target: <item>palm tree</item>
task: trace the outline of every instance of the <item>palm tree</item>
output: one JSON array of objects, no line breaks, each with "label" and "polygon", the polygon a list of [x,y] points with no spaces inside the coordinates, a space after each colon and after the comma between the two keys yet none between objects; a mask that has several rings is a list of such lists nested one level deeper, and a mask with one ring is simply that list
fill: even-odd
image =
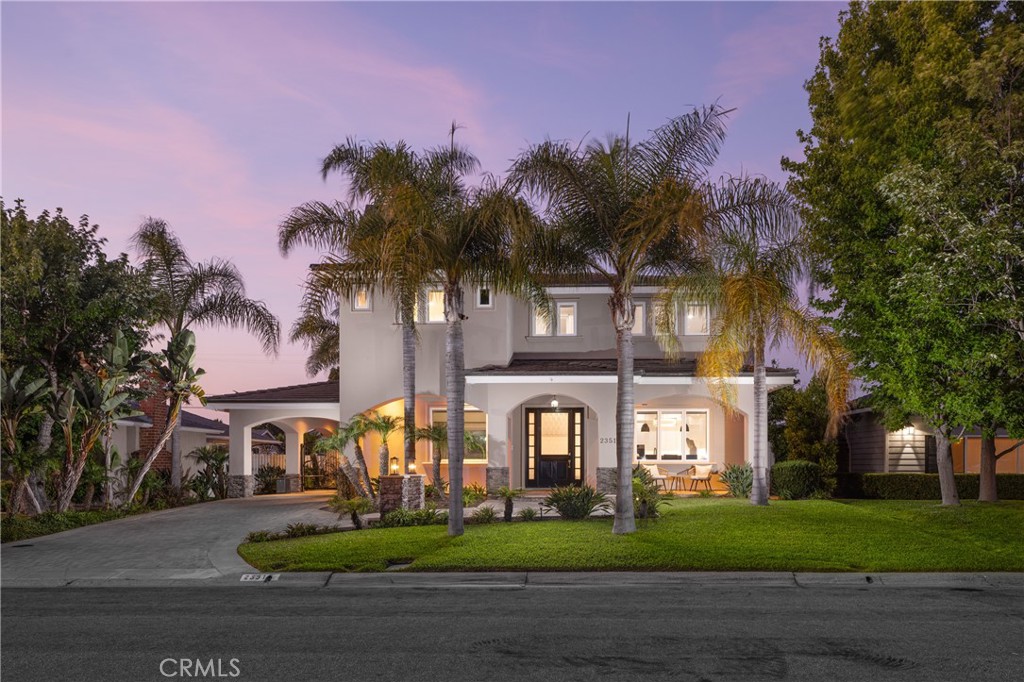
[{"label": "palm tree", "polygon": [[[663,311],[674,310],[677,303],[704,302],[715,312],[706,349],[697,362],[697,373],[706,379],[713,395],[728,407],[735,403],[735,385],[728,380],[740,372],[745,362],[752,362],[754,379],[754,435],[752,449],[753,485],[750,500],[755,506],[768,504],[767,419],[767,394],[765,372],[766,348],[776,346],[787,337],[824,379],[830,412],[829,435],[834,436],[846,404],[848,387],[851,379],[849,358],[838,339],[821,318],[800,303],[796,286],[806,272],[800,226],[795,202],[783,188],[764,179],[744,177],[724,180],[712,193],[714,222],[706,244],[706,260],[690,273],[673,279],[660,297]],[[657,321],[659,340],[672,352],[677,341],[673,316],[665,312]]]},{"label": "palm tree", "polygon": [[[444,482],[441,476],[441,460],[446,457],[448,444],[448,433],[447,424],[433,424],[416,429],[416,440],[425,440],[433,444],[432,476],[432,482],[443,502],[445,498]],[[464,432],[464,447],[466,452],[486,452],[486,437],[478,433]]]},{"label": "palm tree", "polygon": [[309,352],[304,369],[311,378],[325,371],[336,372],[339,364],[339,342],[340,338],[338,301],[336,296],[332,295],[312,301],[309,307],[304,305],[301,309],[300,317],[294,322],[288,339],[293,343],[302,342],[307,348]]},{"label": "palm tree", "polygon": [[379,469],[378,476],[383,477],[389,473],[389,461],[390,457],[388,439],[395,432],[403,428],[404,418],[388,415],[383,415],[377,412],[373,412],[367,417],[368,429],[376,433],[382,439],[379,451]]},{"label": "palm tree", "polygon": [[[242,327],[259,339],[265,353],[277,354],[280,335],[279,322],[263,302],[247,298],[242,274],[231,262],[215,258],[205,262],[196,263],[190,259],[183,245],[162,219],[147,218],[133,236],[132,243],[142,261],[141,270],[148,278],[155,294],[154,313],[160,326],[166,328],[172,338],[188,328],[212,326]],[[180,488],[182,471],[177,424],[180,415],[176,413],[174,430],[171,441],[171,485],[176,490]]]},{"label": "palm tree", "polygon": [[714,163],[725,135],[724,118],[728,112],[715,105],[673,119],[652,132],[650,138],[636,143],[626,136],[611,135],[605,142],[595,140],[584,146],[552,140],[530,147],[512,164],[512,177],[534,196],[546,203],[550,227],[536,248],[547,259],[547,271],[564,275],[568,280],[594,274],[604,279],[611,292],[608,302],[616,334],[617,372],[617,489],[613,533],[620,534],[635,532],[632,487],[632,464],[634,433],[633,347],[634,287],[648,280],[680,274],[686,269],[685,254],[690,253],[704,225],[707,169]]},{"label": "palm tree", "polygon": [[197,464],[203,464],[203,471],[198,475],[204,483],[204,497],[207,491],[212,491],[216,500],[227,498],[228,481],[227,476],[227,467],[229,460],[229,450],[222,445],[206,445],[194,449],[189,455],[197,460]]},{"label": "palm tree", "polygon": [[[362,450],[359,441],[365,434],[365,430],[361,433],[344,423],[336,432],[316,441],[314,448],[314,452],[338,452],[340,468],[345,477],[349,481],[359,497],[375,499],[369,477],[362,456]],[[345,449],[350,443],[355,443],[357,452],[361,465],[359,471],[354,467],[344,453]],[[367,425],[366,420],[359,420],[360,425]]]}]

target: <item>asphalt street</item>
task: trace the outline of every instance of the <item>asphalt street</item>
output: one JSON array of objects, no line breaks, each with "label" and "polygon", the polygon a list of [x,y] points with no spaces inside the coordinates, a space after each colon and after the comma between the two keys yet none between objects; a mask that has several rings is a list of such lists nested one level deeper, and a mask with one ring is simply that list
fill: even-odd
[{"label": "asphalt street", "polygon": [[841,579],[843,584],[800,584],[791,580],[662,583],[618,585],[615,577],[587,582],[449,578],[435,582],[376,579],[337,580],[309,575],[303,583],[208,584],[167,587],[125,586],[4,589],[0,595],[3,680],[19,682],[153,680],[212,678],[248,680],[429,680],[433,682],[508,680],[693,680],[1006,681],[1024,679],[1024,593],[1021,583],[977,580],[927,587]]}]

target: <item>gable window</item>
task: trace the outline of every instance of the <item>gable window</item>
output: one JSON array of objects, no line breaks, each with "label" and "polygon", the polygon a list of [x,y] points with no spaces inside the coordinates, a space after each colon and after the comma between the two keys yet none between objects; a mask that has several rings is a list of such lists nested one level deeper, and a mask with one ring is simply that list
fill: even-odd
[{"label": "gable window", "polygon": [[709,314],[707,305],[699,304],[686,304],[685,309],[683,326],[685,335],[708,335],[709,331]]},{"label": "gable window", "polygon": [[[466,436],[473,436],[472,441],[480,443],[483,447],[483,451],[472,449],[471,451],[468,440],[464,452],[464,460],[468,462],[487,462],[486,443],[486,413],[478,409],[466,407],[464,413],[464,425]],[[447,426],[447,410],[443,408],[436,409],[432,408],[430,412],[432,425]],[[432,462],[436,452],[434,443],[430,443],[430,454]],[[442,455],[442,462],[448,462],[446,450]]]},{"label": "gable window", "polygon": [[636,412],[635,423],[636,460],[653,460],[669,462],[709,462],[709,410],[679,410],[653,410]]},{"label": "gable window", "polygon": [[366,289],[359,289],[352,298],[352,311],[372,311],[372,302],[369,293]]},{"label": "gable window", "polygon": [[445,311],[444,294],[443,290],[432,289],[427,291],[426,300],[426,314],[424,322],[429,323],[441,323],[445,322]]},{"label": "gable window", "polygon": [[476,307],[487,309],[493,308],[493,302],[492,293],[489,287],[479,287],[477,290],[477,296]]},{"label": "gable window", "polygon": [[634,322],[632,330],[633,336],[643,336],[647,334],[646,313],[646,303],[636,303],[634,306]]},{"label": "gable window", "polygon": [[540,308],[535,307],[533,310],[532,323],[532,336],[550,336],[551,334],[550,320],[545,316]]},{"label": "gable window", "polygon": [[576,303],[558,303],[557,308],[557,317],[558,321],[557,332],[558,336],[576,336]]}]

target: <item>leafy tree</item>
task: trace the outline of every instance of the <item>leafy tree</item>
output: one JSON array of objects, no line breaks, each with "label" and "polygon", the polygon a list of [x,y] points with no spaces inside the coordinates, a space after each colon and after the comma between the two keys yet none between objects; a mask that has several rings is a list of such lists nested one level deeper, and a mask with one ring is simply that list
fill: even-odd
[{"label": "leafy tree", "polygon": [[773,391],[768,398],[769,424],[769,438],[776,461],[789,460],[807,460],[821,465],[824,478],[830,485],[834,484],[837,467],[838,445],[835,439],[828,437],[831,418],[828,407],[827,385],[820,377],[816,376],[802,389],[786,387]]},{"label": "leafy tree", "polygon": [[[38,467],[39,451],[34,445],[26,447],[19,432],[21,423],[24,418],[42,410],[42,402],[50,391],[45,376],[22,384],[21,380],[25,370],[24,366],[19,367],[9,376],[0,365],[0,429],[5,467],[12,480],[10,508],[13,514],[19,511],[21,498],[26,493],[33,502],[36,498],[25,489],[28,477]],[[42,512],[37,505],[35,512]]]},{"label": "leafy tree", "polygon": [[[0,277],[4,283],[0,290],[0,361],[8,371],[24,365],[26,381],[45,376],[52,396],[64,392],[80,368],[80,357],[95,358],[118,329],[140,345],[148,341],[150,301],[149,291],[123,254],[111,260],[104,251],[105,240],[98,236],[98,226],[90,224],[86,215],[75,225],[59,209],[30,218],[23,202],[17,201],[12,209],[0,201]],[[40,455],[49,452],[53,434],[53,419],[48,415],[41,420],[37,435],[37,445]],[[24,489],[30,493],[37,508],[44,509],[48,506],[39,477],[33,475],[35,483]]]},{"label": "leafy tree", "polygon": [[[958,504],[948,443],[963,425],[981,425],[989,443],[996,423],[1005,422],[1020,398],[1006,394],[1020,375],[1021,190],[1021,8],[1019,3],[855,3],[842,16],[838,38],[822,40],[820,62],[807,84],[813,125],[809,132],[799,132],[807,160],[783,163],[793,174],[791,188],[803,203],[803,214],[820,264],[816,274],[828,293],[815,304],[831,315],[891,427],[902,425],[908,413],[921,414],[935,431],[943,504]],[[986,486],[994,496],[994,474],[988,474]]]},{"label": "leafy tree", "polygon": [[662,305],[657,320],[659,341],[673,354],[676,350],[675,315],[668,313],[681,303],[696,301],[707,303],[713,312],[706,348],[697,361],[697,375],[704,377],[713,396],[728,407],[735,404],[735,385],[731,380],[752,360],[754,399],[752,450],[753,484],[750,499],[753,505],[768,505],[768,435],[763,425],[767,423],[766,350],[787,338],[821,374],[829,417],[827,430],[830,438],[835,435],[840,417],[845,412],[850,378],[849,357],[828,325],[799,301],[797,287],[805,270],[801,232],[794,200],[779,185],[763,179],[743,177],[726,180],[710,194],[714,218],[705,243],[706,258],[690,273],[672,279],[659,299]]},{"label": "leafy tree", "polygon": [[706,211],[705,190],[707,170],[713,165],[725,136],[724,120],[727,112],[715,105],[675,118],[652,132],[649,138],[636,143],[628,134],[610,136],[606,142],[593,141],[584,146],[564,141],[549,141],[530,147],[513,163],[512,178],[546,204],[550,228],[536,248],[545,258],[548,271],[564,274],[569,280],[596,274],[606,281],[611,291],[608,303],[616,337],[618,368],[616,430],[617,489],[613,533],[619,534],[635,532],[632,487],[632,461],[634,448],[633,329],[634,317],[633,290],[647,278],[680,274],[686,267],[685,259],[702,230]]},{"label": "leafy tree", "polygon": [[229,450],[222,445],[209,445],[196,448],[188,455],[195,459],[198,464],[203,464],[203,469],[196,475],[197,487],[202,490],[204,498],[207,492],[212,492],[215,499],[223,499],[227,497],[228,480],[227,469],[229,458]]},{"label": "leafy tree", "polygon": [[[147,218],[134,235],[132,241],[141,262],[139,267],[150,283],[154,297],[153,310],[159,325],[165,328],[173,340],[189,328],[208,326],[225,326],[245,329],[259,339],[265,352],[276,354],[280,338],[279,322],[263,302],[247,298],[242,274],[231,262],[215,258],[201,263],[193,262],[180,241],[163,220]],[[182,472],[180,447],[177,436],[179,414],[175,411],[171,449],[171,487],[180,490]]]}]

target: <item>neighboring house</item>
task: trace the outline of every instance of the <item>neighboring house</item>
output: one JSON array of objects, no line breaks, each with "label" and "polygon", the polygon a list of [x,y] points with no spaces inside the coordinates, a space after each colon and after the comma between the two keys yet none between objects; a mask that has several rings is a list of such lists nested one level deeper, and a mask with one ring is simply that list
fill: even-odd
[{"label": "neighboring house", "polygon": [[[586,482],[614,491],[616,459],[616,380],[615,337],[607,304],[609,288],[596,282],[580,286],[553,286],[548,289],[554,305],[550,321],[525,302],[484,288],[466,292],[465,348],[466,376],[466,429],[486,435],[486,453],[466,453],[465,483],[478,483],[493,491],[503,485],[542,489],[565,483]],[[401,330],[393,307],[385,296],[360,293],[339,310],[340,345],[339,380],[209,397],[209,407],[231,413],[231,471],[243,473],[232,485],[233,496],[252,493],[251,426],[270,421],[286,430],[287,475],[298,478],[302,437],[310,428],[330,433],[340,420],[368,410],[402,416]],[[730,414],[712,398],[705,383],[695,376],[695,360],[704,348],[711,320],[706,305],[683,305],[677,310],[682,354],[679,362],[667,361],[653,334],[655,286],[636,288],[635,362],[635,457],[677,473],[696,463],[728,464],[750,461],[753,435],[753,374],[748,370],[729,380],[736,386],[736,410]],[[427,289],[418,304],[417,426],[445,422],[445,334],[443,294],[439,289]],[[793,385],[796,371],[768,368],[768,389]],[[370,435],[365,450],[371,476],[377,475],[378,437]],[[418,472],[427,473],[433,453],[426,442],[417,445]],[[391,453],[401,457],[403,434],[398,431],[389,442]],[[767,454],[767,424],[763,424],[763,446]]]},{"label": "neighboring house", "polygon": [[[840,450],[838,464],[839,472],[862,473],[937,473],[935,438],[931,429],[918,417],[913,417],[908,425],[894,431],[888,431],[883,424],[880,416],[861,398],[854,401],[840,432],[838,440]],[[952,441],[951,452],[955,473],[979,473],[981,431],[974,429],[965,431],[960,439]],[[1024,447],[1015,439],[1009,438],[1005,430],[998,430],[996,441],[996,453],[1014,446],[1014,450],[997,460],[997,473],[1024,473]]]}]

